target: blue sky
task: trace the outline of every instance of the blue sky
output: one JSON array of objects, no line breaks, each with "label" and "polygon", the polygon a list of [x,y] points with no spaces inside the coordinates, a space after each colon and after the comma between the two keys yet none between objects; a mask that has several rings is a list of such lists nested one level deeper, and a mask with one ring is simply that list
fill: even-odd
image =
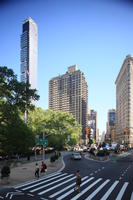
[{"label": "blue sky", "polygon": [[80,70],[84,72],[88,86],[88,104],[91,109],[95,109],[98,113],[98,128],[100,129],[100,133],[106,129],[107,113],[108,109],[115,108],[116,103],[115,94],[115,81],[122,64],[127,54],[133,55],[133,5],[132,1],[125,0],[92,0],[94,1],[86,0],[17,0],[0,0],[0,65],[11,67],[20,79],[20,37],[22,30],[22,21],[30,16],[34,19],[38,26],[38,89],[40,97],[38,104],[41,108],[48,109],[48,86],[49,80],[53,77],[66,72],[68,66],[76,64]]}]

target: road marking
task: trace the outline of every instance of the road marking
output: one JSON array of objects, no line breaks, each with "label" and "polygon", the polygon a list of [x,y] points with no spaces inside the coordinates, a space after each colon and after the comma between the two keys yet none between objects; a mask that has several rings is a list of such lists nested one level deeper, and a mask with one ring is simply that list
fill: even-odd
[{"label": "road marking", "polygon": [[16,189],[29,185],[33,183],[36,183],[42,181],[40,180],[44,180],[51,177],[55,176],[59,174],[61,174],[61,172],[57,172],[59,173],[55,173],[47,176],[39,179],[37,180],[29,181],[24,184],[19,185],[14,187]]},{"label": "road marking", "polygon": [[[62,200],[63,199],[70,194],[74,192],[74,189],[71,189],[71,190],[67,192],[61,196],[56,199],[57,200]],[[95,178],[93,177],[91,177],[91,178],[83,182],[80,186],[81,187],[93,179]]]},{"label": "road marking", "polygon": [[118,195],[116,199],[117,200],[121,200],[124,193],[128,185],[128,182],[125,182]]},{"label": "road marking", "polygon": [[24,193],[20,192],[8,192],[6,195],[6,199],[9,195],[11,200],[13,196],[20,195],[24,195]]},{"label": "road marking", "polygon": [[72,178],[67,180],[63,182],[52,187],[37,194],[41,195],[48,192],[49,191],[54,189],[72,180],[76,178],[74,177]]},{"label": "road marking", "polygon": [[133,200],[133,192],[132,192],[130,200]]},{"label": "road marking", "polygon": [[8,197],[11,192],[8,192],[6,195],[6,199]]},{"label": "road marking", "polygon": [[102,200],[106,200],[114,189],[119,182],[120,181],[115,181],[114,183],[110,188],[101,199]]},{"label": "road marking", "polygon": [[[55,193],[49,196],[49,198],[52,198],[63,192],[72,187],[75,186],[75,183],[74,183],[70,185]],[[89,177],[87,176],[86,175],[83,179],[82,177],[82,181],[83,181]]]},{"label": "road marking", "polygon": [[85,199],[86,200],[91,200],[103,187],[111,180],[107,179],[104,183],[97,188],[92,194]]},{"label": "road marking", "polygon": [[82,191],[74,197],[70,200],[76,200],[80,197],[90,189],[95,185],[103,179],[101,178],[100,178],[94,182]]},{"label": "road marking", "polygon": [[60,177],[66,175],[67,173],[59,175],[53,177],[53,178],[48,179],[38,183],[27,187],[22,189],[24,191],[29,189],[35,187],[44,183],[46,183],[50,181]]},{"label": "road marking", "polygon": [[37,188],[30,191],[30,192],[34,192],[41,189],[54,184],[55,183],[56,183],[65,179],[74,175],[72,174],[69,175],[55,181],[50,183]]},{"label": "road marking", "polygon": [[33,197],[35,195],[28,193],[28,195]]}]

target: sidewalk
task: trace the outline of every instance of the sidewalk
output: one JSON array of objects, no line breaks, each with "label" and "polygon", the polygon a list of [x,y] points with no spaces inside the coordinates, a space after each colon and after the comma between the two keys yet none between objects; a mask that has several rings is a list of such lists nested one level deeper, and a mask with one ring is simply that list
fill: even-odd
[{"label": "sidewalk", "polygon": [[[19,163],[17,167],[15,167],[11,168],[11,172],[9,180],[9,183],[7,184],[3,184],[1,180],[0,178],[0,188],[11,187],[15,185],[19,184],[23,182],[29,181],[35,179],[34,172],[35,174],[35,166],[36,162],[40,165],[38,166],[41,167],[41,161],[34,161],[35,162],[31,162],[23,164]],[[62,158],[61,156],[59,159],[52,163],[51,163],[49,159],[45,160],[45,162],[47,166],[47,172],[46,172],[42,174],[40,174],[40,177],[42,177],[55,172],[59,170],[63,167],[63,163]]]}]

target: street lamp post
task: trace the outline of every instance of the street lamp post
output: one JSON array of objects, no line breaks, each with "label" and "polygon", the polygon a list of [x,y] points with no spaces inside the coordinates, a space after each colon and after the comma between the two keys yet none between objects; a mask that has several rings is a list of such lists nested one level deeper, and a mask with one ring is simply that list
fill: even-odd
[{"label": "street lamp post", "polygon": [[[44,147],[45,149],[44,141],[43,144],[43,160],[45,160],[45,150]],[[45,124],[43,127],[43,141],[45,140]]]}]

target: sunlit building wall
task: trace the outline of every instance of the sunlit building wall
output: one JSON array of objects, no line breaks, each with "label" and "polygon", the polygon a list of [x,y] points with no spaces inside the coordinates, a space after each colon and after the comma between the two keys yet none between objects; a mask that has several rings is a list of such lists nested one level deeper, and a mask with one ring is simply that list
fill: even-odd
[{"label": "sunlit building wall", "polygon": [[121,144],[125,144],[133,147],[133,56],[132,58],[129,54],[125,59],[118,75],[115,83],[116,85],[116,141]]},{"label": "sunlit building wall", "polygon": [[79,70],[78,70],[76,65],[75,65],[68,67],[68,71],[64,74],[51,79],[49,82],[49,108],[56,111],[57,110],[62,110],[62,111],[71,113],[77,121],[78,123],[82,125],[83,129],[87,126],[87,122],[88,104],[88,89],[87,82],[86,82],[84,74]]}]

